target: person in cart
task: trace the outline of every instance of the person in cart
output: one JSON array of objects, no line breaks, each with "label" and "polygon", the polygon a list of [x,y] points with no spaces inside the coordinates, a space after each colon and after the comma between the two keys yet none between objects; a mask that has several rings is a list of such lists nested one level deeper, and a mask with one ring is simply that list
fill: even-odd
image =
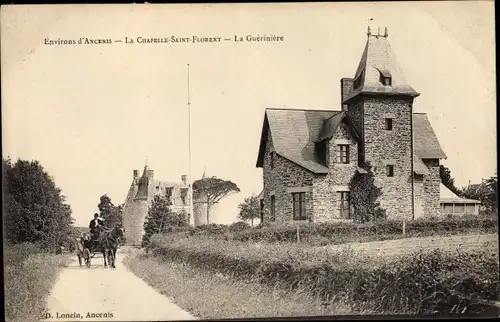
[{"label": "person in cart", "polygon": [[98,239],[100,231],[100,228],[104,226],[104,220],[103,218],[99,216],[100,215],[96,213],[95,212],[94,217],[90,222],[89,225],[91,237],[91,240],[94,241]]}]

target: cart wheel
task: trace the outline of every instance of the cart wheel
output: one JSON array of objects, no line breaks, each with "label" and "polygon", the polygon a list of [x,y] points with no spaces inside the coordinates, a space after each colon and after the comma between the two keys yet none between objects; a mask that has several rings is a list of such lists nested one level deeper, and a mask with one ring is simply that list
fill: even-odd
[{"label": "cart wheel", "polygon": [[88,248],[87,247],[84,251],[84,255],[85,261],[86,266],[89,267],[91,266],[91,259],[90,252]]}]

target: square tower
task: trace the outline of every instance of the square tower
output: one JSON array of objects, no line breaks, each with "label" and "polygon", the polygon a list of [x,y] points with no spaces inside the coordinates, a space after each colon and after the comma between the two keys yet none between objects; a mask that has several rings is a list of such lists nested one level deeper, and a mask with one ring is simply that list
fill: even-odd
[{"label": "square tower", "polygon": [[342,96],[342,108],[361,131],[361,140],[358,146],[359,162],[360,167],[371,166],[374,175],[375,185],[382,189],[382,194],[379,198],[381,208],[386,210],[388,217],[394,219],[412,219],[414,211],[413,161],[413,100],[419,95],[408,83],[399,65],[388,41],[388,34],[386,28],[384,34],[373,34],[368,28],[368,37],[365,48],[354,78],[345,78],[341,80]]}]

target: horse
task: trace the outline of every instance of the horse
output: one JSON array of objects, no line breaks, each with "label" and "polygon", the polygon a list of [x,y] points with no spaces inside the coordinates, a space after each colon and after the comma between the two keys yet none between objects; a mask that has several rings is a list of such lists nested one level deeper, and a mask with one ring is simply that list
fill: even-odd
[{"label": "horse", "polygon": [[112,229],[102,228],[102,232],[99,240],[99,244],[102,254],[103,252],[104,264],[105,268],[107,264],[106,258],[112,268],[116,268],[115,263],[116,256],[117,250],[124,232],[124,228],[115,225]]}]

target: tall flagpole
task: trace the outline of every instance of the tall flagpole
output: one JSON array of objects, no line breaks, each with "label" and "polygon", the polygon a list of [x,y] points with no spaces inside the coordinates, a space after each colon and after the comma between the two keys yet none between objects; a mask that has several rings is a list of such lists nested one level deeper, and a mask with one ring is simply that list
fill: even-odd
[{"label": "tall flagpole", "polygon": [[191,112],[190,89],[190,78],[189,69],[190,65],[188,63],[187,66],[187,84],[188,106],[188,176],[188,180],[190,187],[190,221],[194,222],[193,199],[193,192],[191,172]]}]

